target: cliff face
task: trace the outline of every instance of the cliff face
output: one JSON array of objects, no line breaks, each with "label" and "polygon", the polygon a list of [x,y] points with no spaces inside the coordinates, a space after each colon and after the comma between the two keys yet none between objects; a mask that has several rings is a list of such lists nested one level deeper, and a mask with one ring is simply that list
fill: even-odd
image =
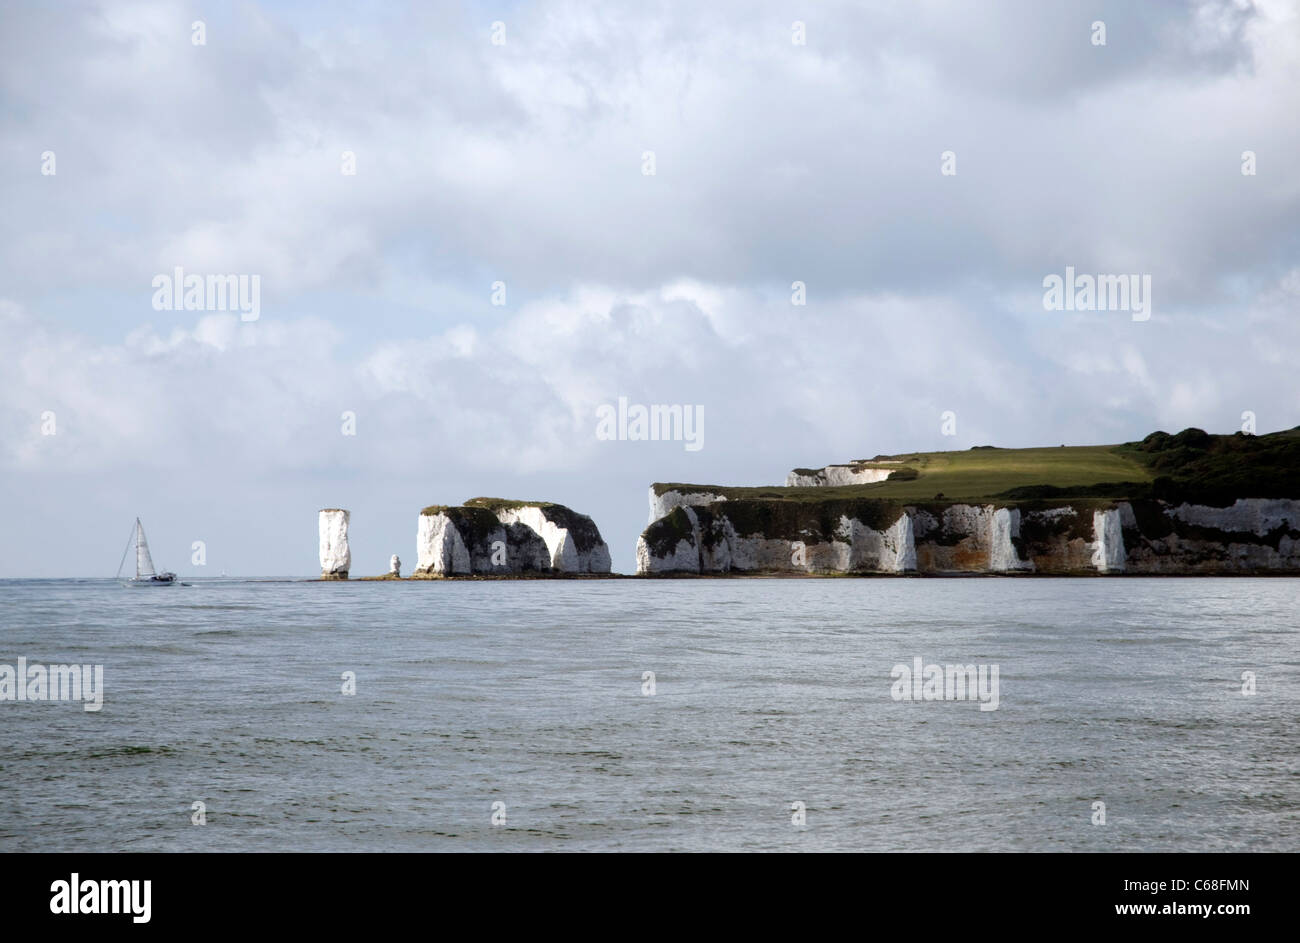
[{"label": "cliff face", "polygon": [[1129,502],[1081,501],[1037,501],[1015,506],[931,503],[898,505],[893,502],[836,498],[813,503],[743,500],[677,507],[645,529],[637,544],[637,571],[642,574],[761,572],[788,573],[1004,573],[1031,572],[1059,574],[1300,572],[1300,500],[1240,499],[1226,507],[1168,503],[1154,499]]},{"label": "cliff face", "polygon": [[1300,429],[1260,435],[1213,435],[1192,427],[1176,434],[1154,432],[1141,441],[1112,445],[1007,449],[981,445],[966,451],[908,453],[791,472],[784,487],[657,484],[650,489],[651,521],[637,544],[638,573],[971,573],[1300,573]]},{"label": "cliff face", "polygon": [[850,485],[868,484],[887,480],[895,469],[885,468],[863,462],[850,463],[852,464],[826,466],[820,469],[794,469],[787,476],[786,487],[832,487]]},{"label": "cliff face", "polygon": [[318,523],[319,537],[319,557],[322,570],[322,579],[347,579],[351,561],[348,541],[349,511],[341,509],[322,509],[319,513]]},{"label": "cliff face", "polygon": [[564,573],[610,573],[610,554],[592,519],[561,505],[476,498],[461,506],[434,506],[423,510],[418,523],[416,576],[551,574]]},{"label": "cliff face", "polygon": [[725,496],[704,491],[680,491],[670,485],[660,490],[659,486],[652,486],[649,493],[650,511],[649,523],[668,515],[671,511],[678,507],[700,506],[726,500]]}]

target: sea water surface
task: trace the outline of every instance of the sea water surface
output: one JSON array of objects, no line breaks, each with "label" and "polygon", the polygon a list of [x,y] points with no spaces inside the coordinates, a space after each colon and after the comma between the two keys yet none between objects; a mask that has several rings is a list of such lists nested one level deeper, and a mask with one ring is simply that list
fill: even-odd
[{"label": "sea water surface", "polygon": [[[73,703],[0,701],[0,851],[553,851],[557,850],[1294,851],[1300,847],[1300,581],[1289,579],[781,579],[317,583],[207,580],[165,589],[127,589],[111,581],[0,581],[0,664],[103,664],[105,700],[97,713]],[[919,657],[928,663],[999,666],[999,707],[983,712],[975,701],[894,701],[891,668]],[[1243,671],[1256,674],[1256,694],[1243,694]],[[343,694],[346,672],[355,672],[355,695]]]}]

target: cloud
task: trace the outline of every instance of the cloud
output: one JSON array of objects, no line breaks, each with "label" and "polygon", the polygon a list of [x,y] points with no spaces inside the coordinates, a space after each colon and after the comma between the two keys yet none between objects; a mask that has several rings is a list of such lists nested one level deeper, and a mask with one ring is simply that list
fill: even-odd
[{"label": "cloud", "polygon": [[[373,289],[415,261],[430,281],[476,279],[489,269],[531,295],[562,292],[579,282],[649,288],[682,277],[737,284],[802,279],[826,292],[934,290],[977,278],[1006,288],[1069,260],[1090,268],[1138,267],[1164,277],[1167,297],[1216,291],[1214,275],[1225,263],[1277,273],[1279,237],[1293,231],[1300,186],[1282,163],[1299,148],[1300,71],[1294,38],[1295,14],[1285,4],[1208,3],[1047,7],[1026,3],[959,7],[924,4],[875,11],[838,3],[816,11],[807,47],[791,44],[786,12],[778,5],[630,6],[595,11],[567,3],[515,11],[503,47],[491,46],[486,26],[461,15],[436,25],[419,11],[309,36],[257,9],[210,25],[208,46],[191,47],[185,7],[151,4],[72,14],[27,6],[13,16],[5,89],[15,108],[6,130],[8,160],[32,170],[7,181],[7,281],[49,291],[72,270],[79,280],[124,289],[170,267],[259,272],[281,300],[321,286]],[[61,156],[57,179],[38,178],[36,155],[48,146]],[[1268,173],[1243,180],[1238,164],[1242,150],[1255,149]],[[1108,22],[1108,46],[1090,45],[1092,16]],[[940,153],[957,153],[958,176],[939,176]],[[355,178],[338,172],[344,149],[358,155]],[[640,174],[645,149],[658,155],[655,177]]]},{"label": "cloud", "polygon": [[[342,461],[382,475],[394,454],[406,461],[471,471],[508,465],[518,474],[584,468],[609,445],[594,439],[595,409],[624,395],[635,403],[704,403],[711,413],[711,447],[723,451],[734,474],[756,455],[792,462],[820,441],[846,452],[814,457],[833,461],[875,443],[902,450],[907,435],[930,442],[939,413],[950,408],[970,417],[985,436],[1022,441],[1047,434],[1098,400],[1156,416],[1183,416],[1194,401],[1208,418],[1225,407],[1221,391],[1255,389],[1254,398],[1286,399],[1286,364],[1266,353],[1300,339],[1294,318],[1297,275],[1293,272],[1241,310],[1238,331],[1176,309],[1159,311],[1150,322],[1133,322],[1126,312],[1005,312],[959,296],[862,295],[803,306],[722,286],[677,282],[651,292],[627,293],[605,286],[580,286],[567,296],[529,303],[492,329],[466,322],[422,338],[383,340],[359,349],[323,320],[241,323],[233,313],[201,316],[191,328],[140,327],[117,344],[99,344],[5,304],[0,334],[16,365],[0,386],[10,423],[3,460],[12,467],[67,460],[102,469],[148,461],[185,466],[216,458],[294,470]],[[30,434],[44,409],[55,410],[78,449],[67,454],[34,450]],[[364,435],[383,447],[349,456],[339,430],[343,410],[356,412]],[[1195,357],[1209,345],[1236,347],[1245,370]],[[1019,331],[1030,337],[1025,349],[1001,340]]]}]

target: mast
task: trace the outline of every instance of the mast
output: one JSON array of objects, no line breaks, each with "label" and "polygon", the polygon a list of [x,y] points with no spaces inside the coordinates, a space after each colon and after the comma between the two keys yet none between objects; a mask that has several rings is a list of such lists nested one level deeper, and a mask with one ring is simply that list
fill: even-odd
[{"label": "mast", "polygon": [[155,576],[155,571],[141,522],[137,516],[136,523],[136,579],[147,579]]}]

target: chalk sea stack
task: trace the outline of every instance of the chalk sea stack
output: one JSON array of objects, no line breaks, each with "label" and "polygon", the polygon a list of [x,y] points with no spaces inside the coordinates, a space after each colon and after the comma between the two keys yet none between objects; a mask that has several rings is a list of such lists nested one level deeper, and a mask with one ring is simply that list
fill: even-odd
[{"label": "chalk sea stack", "polygon": [[651,522],[636,543],[639,574],[817,573],[942,574],[1300,574],[1300,429],[1264,435],[1212,435],[1195,428],[1171,435],[1160,431],[1125,445],[1018,449],[981,447],[962,452],[908,453],[790,472],[786,486],[734,488],[714,485],[654,484],[650,491]]},{"label": "chalk sea stack", "polygon": [[511,575],[606,574],[610,572],[610,553],[592,519],[559,504],[477,497],[459,506],[431,506],[421,510],[417,533],[417,561],[413,577],[433,577],[467,575]]},{"label": "chalk sea stack", "polygon": [[331,508],[319,510],[319,552],[321,568],[321,580],[348,580],[351,560],[348,540],[349,510]]}]

